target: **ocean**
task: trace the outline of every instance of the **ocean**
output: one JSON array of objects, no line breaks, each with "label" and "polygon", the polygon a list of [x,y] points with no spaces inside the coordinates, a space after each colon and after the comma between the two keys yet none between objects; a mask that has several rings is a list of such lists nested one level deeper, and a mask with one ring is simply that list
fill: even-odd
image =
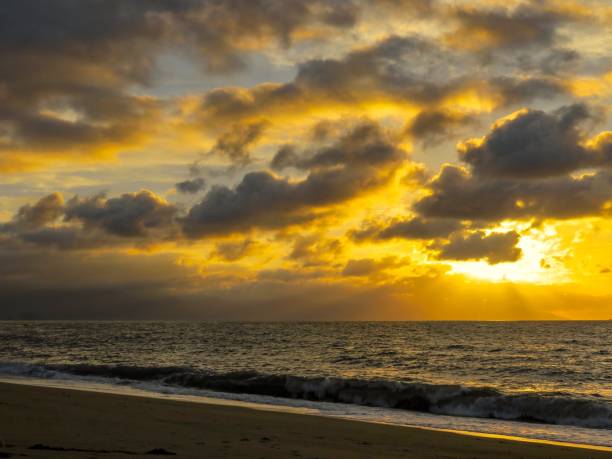
[{"label": "ocean", "polygon": [[90,387],[138,391],[166,397],[210,397],[291,409],[299,408],[313,414],[388,423],[612,447],[612,321],[594,322],[390,322],[284,323],[140,322],[0,322],[0,379],[62,382]]}]

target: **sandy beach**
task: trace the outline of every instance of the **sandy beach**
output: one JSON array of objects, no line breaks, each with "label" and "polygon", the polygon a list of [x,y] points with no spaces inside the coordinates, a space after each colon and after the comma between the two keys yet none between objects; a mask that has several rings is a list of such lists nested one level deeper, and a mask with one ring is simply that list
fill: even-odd
[{"label": "sandy beach", "polygon": [[612,452],[473,436],[411,428],[382,425],[289,413],[270,412],[240,407],[216,405],[72,390],[0,383],[0,457],[65,458],[119,458],[138,455],[175,455],[182,458],[286,458],[290,457],[315,458],[435,458],[439,459],[530,458],[611,458]]}]

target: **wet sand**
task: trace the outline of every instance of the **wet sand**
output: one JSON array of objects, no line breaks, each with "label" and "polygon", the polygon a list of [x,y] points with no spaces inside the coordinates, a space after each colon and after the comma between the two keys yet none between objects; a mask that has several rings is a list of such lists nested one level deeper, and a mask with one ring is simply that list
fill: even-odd
[{"label": "wet sand", "polygon": [[308,458],[331,459],[354,458],[523,459],[612,458],[612,452],[473,436],[405,427],[391,426],[297,414],[256,410],[247,408],[62,389],[0,383],[0,457],[61,458],[125,458],[133,456],[195,458]]}]

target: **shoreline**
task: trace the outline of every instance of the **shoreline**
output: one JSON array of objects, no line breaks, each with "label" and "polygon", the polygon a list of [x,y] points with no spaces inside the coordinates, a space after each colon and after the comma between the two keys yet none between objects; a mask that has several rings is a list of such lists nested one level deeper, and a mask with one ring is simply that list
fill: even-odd
[{"label": "shoreline", "polygon": [[[14,445],[14,454],[23,453],[37,457],[62,457],[62,451],[45,450],[43,456],[36,456],[28,448],[37,444],[70,451],[71,457],[114,457],[123,455],[119,451],[136,451],[133,443],[143,443],[142,430],[155,430],[157,434],[144,437],[159,438],[172,434],[167,440],[181,457],[242,457],[239,449],[244,449],[245,457],[259,457],[246,454],[254,445],[245,445],[254,435],[253,431],[265,430],[260,439],[269,438],[256,445],[266,451],[262,457],[334,457],[400,457],[410,450],[413,457],[483,458],[487,457],[560,458],[589,458],[612,457],[612,448],[455,431],[332,418],[314,413],[281,410],[268,407],[249,406],[245,403],[221,400],[217,402],[182,400],[144,395],[140,396],[75,388],[62,388],[31,384],[21,381],[1,381],[0,386],[0,418],[18,421],[1,427],[0,442]],[[44,425],[51,417],[61,420],[54,435],[35,438],[36,425]],[[126,418],[131,420],[131,428],[123,429],[119,439],[110,431],[104,432],[104,426],[116,425]],[[143,407],[156,413],[156,422],[146,427],[138,427]],[[204,429],[183,428],[185,422],[169,423],[177,431],[168,430],[167,419],[174,417],[189,419],[188,427],[202,422]],[[200,432],[213,443],[204,453],[194,438]],[[334,441],[318,442],[330,432],[344,434]],[[157,448],[172,450],[169,446],[151,444],[148,450],[144,444],[140,449],[148,451]],[[92,436],[87,427],[93,423],[103,429]],[[126,441],[125,434],[131,431],[131,441]],[[210,415],[219,420],[210,425]],[[389,440],[378,445],[381,436]],[[212,426],[217,432],[213,436],[210,431]],[[75,443],[72,439],[88,438]],[[377,445],[376,452],[372,451],[371,445]],[[101,436],[107,440],[100,446]],[[242,425],[242,429],[235,429],[237,423]],[[10,448],[0,450],[11,454]],[[350,438],[348,433],[360,433]],[[229,438],[217,442],[221,436]]]},{"label": "shoreline", "polygon": [[116,386],[95,382],[84,385],[82,381],[55,379],[39,379],[33,378],[0,376],[0,384],[4,383],[37,387],[62,389],[107,394],[112,394],[121,396],[150,398],[162,400],[171,400],[208,405],[232,406],[256,410],[283,413],[289,413],[347,420],[351,421],[410,428],[480,437],[568,447],[602,451],[612,452],[612,446],[553,440],[542,438],[532,438],[516,435],[510,435],[459,429],[445,428],[408,424],[402,424],[377,420],[361,419],[330,415],[312,408],[247,401],[202,395],[195,395],[175,393],[163,393],[130,386]]}]

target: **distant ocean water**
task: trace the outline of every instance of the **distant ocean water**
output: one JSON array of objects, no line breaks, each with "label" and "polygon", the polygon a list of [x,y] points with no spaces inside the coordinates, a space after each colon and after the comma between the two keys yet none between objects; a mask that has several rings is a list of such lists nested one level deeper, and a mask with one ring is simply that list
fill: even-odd
[{"label": "distant ocean water", "polygon": [[438,322],[240,323],[184,322],[0,322],[0,376],[91,381],[104,384],[127,385],[162,392],[185,393],[315,408],[345,417],[504,434],[513,433],[534,437],[612,446],[612,321],[596,322]]}]

